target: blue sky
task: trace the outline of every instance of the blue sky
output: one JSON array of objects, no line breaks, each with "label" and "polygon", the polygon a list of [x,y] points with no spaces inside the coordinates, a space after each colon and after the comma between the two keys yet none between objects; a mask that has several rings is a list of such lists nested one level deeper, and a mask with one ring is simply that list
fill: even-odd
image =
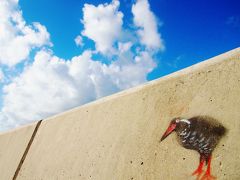
[{"label": "blue sky", "polygon": [[[149,0],[151,9],[163,25],[159,29],[165,42],[166,47],[166,51],[162,53],[158,56],[160,65],[147,78],[151,80],[162,76],[204,60],[237,47],[239,47],[240,41],[240,2],[237,0],[210,0],[195,1],[181,0],[183,1],[175,0],[168,1],[166,0]],[[59,57],[69,58],[81,52],[81,49],[76,46],[73,40],[83,27],[79,22],[82,17],[82,8],[85,3],[97,5],[101,3],[108,3],[112,1],[91,1],[93,0],[85,1],[73,0],[69,1],[61,0],[62,1],[54,0],[50,2],[46,0],[38,0],[31,2],[24,0],[20,0],[20,4],[22,8],[25,19],[30,22],[39,21],[47,27],[51,35],[51,39],[54,44],[53,50]],[[125,1],[121,1],[120,9],[125,15],[124,20],[131,24],[132,18],[130,0],[127,5]],[[173,63],[173,67],[168,65]]]},{"label": "blue sky", "polygon": [[164,0],[112,0],[91,1],[75,0],[68,1],[64,0],[37,0],[33,1],[23,0],[3,0],[0,4],[0,26],[4,29],[0,33],[0,100],[0,130],[5,130],[40,119],[48,117],[52,115],[94,100],[160,77],[240,46],[240,3],[236,0],[213,0],[209,1],[205,0],[199,1],[174,0],[170,1]]}]

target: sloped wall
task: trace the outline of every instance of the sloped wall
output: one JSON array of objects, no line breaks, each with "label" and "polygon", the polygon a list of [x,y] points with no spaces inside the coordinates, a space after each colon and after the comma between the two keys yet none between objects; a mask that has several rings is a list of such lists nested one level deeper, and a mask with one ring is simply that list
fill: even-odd
[{"label": "sloped wall", "polygon": [[34,131],[34,130],[36,123],[32,124],[19,129],[15,130],[2,134],[0,134],[0,179],[5,180],[12,179],[14,176],[20,162],[26,149]]},{"label": "sloped wall", "polygon": [[[160,138],[172,118],[177,116],[190,117],[196,115],[209,115],[219,120],[228,130],[227,135],[223,138],[213,154],[212,167],[212,173],[219,179],[240,179],[240,101],[240,48],[238,48],[209,60],[138,87],[113,95],[42,121],[32,144],[19,172],[17,179],[84,179],[107,180],[137,180],[196,179],[190,175],[196,168],[200,157],[196,152],[182,148],[177,142],[175,135],[171,135],[164,141],[159,143]],[[25,136],[21,136],[10,141],[9,152],[5,158],[19,151],[12,149],[18,141],[24,141]],[[0,138],[0,143],[4,136],[3,134]],[[4,162],[0,161],[0,168]]]}]

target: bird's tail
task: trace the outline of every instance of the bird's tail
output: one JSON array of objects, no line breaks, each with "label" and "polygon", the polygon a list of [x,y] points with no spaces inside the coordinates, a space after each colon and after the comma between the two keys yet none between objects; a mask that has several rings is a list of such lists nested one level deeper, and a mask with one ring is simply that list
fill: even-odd
[{"label": "bird's tail", "polygon": [[227,130],[224,126],[220,125],[219,126],[219,127],[214,129],[215,133],[219,135],[220,136],[224,136],[226,134]]}]

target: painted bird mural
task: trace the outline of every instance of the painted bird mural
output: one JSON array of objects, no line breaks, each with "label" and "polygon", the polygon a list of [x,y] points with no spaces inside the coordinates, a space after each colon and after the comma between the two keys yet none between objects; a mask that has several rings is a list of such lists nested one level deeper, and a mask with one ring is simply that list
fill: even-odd
[{"label": "painted bird mural", "polygon": [[[197,116],[189,119],[181,118],[176,118],[172,119],[167,129],[160,140],[162,141],[169,135],[173,132],[176,132],[179,143],[185,148],[197,151],[200,155],[200,161],[198,167],[192,174],[197,176],[197,179],[206,180],[211,180],[216,178],[211,175],[211,167],[212,153],[215,148],[223,136],[226,132],[226,128],[215,119],[211,117],[207,116]],[[203,171],[203,167],[206,162],[207,169],[205,173],[201,178]]]}]

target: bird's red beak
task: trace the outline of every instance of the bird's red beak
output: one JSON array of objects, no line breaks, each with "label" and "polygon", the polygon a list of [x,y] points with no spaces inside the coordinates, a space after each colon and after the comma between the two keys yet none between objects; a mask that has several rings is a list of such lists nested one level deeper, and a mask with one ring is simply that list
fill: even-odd
[{"label": "bird's red beak", "polygon": [[176,123],[171,123],[168,128],[163,135],[160,141],[162,141],[175,130],[176,126]]}]

